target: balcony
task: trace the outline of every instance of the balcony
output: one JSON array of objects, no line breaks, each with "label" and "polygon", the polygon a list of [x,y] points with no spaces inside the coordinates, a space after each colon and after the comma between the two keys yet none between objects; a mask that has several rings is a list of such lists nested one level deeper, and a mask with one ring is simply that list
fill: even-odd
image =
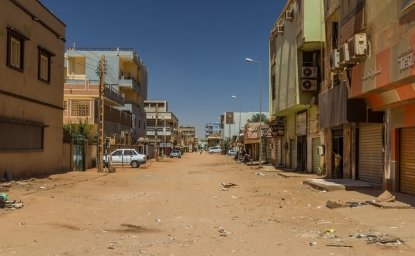
[{"label": "balcony", "polygon": [[[79,76],[74,79],[66,79],[64,87],[64,96],[77,96],[99,98],[99,80],[86,80],[88,79],[81,80]],[[112,85],[105,85],[104,96],[109,105],[116,106],[123,105],[125,101],[123,96],[119,94],[118,86]],[[70,78],[75,78],[73,76]]]},{"label": "balcony", "polygon": [[126,76],[120,76],[119,79],[119,86],[125,88],[133,90],[137,92],[141,93],[141,86],[140,84],[135,78]]}]

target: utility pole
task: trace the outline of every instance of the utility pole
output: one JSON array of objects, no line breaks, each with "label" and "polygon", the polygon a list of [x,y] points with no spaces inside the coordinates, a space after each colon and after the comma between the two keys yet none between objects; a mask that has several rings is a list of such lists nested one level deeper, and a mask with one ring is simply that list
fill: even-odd
[{"label": "utility pole", "polygon": [[156,108],[155,125],[155,145],[156,157],[156,161],[159,161],[159,157],[158,140],[158,103],[154,103],[156,104]]},{"label": "utility pole", "polygon": [[104,55],[102,55],[98,65],[97,72],[99,76],[99,105],[98,103],[99,111],[99,115],[98,113],[99,118],[97,134],[98,138],[98,158],[97,162],[98,166],[98,172],[103,172],[103,163],[104,141],[104,99],[103,95],[105,90],[104,86],[105,86],[106,61]]}]

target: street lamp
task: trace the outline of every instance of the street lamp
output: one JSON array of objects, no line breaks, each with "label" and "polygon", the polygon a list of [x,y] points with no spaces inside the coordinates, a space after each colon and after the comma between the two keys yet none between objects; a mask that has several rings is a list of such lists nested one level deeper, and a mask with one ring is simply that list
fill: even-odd
[{"label": "street lamp", "polygon": [[243,99],[234,95],[232,95],[232,99],[233,98],[239,101],[239,124],[238,135],[237,139],[238,151],[240,151],[240,145],[239,147],[240,142],[239,137],[240,137],[241,127],[241,100]]},{"label": "street lamp", "polygon": [[245,61],[249,63],[254,63],[259,65],[259,108],[260,115],[259,120],[259,164],[261,167],[262,163],[262,90],[261,85],[262,81],[261,77],[262,67],[262,62],[255,60],[251,58],[245,58]]}]

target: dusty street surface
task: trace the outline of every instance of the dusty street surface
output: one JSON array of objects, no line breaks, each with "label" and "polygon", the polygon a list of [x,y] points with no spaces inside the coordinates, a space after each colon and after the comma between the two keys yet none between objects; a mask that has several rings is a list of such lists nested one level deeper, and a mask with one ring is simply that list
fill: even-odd
[{"label": "dusty street surface", "polygon": [[[415,255],[415,213],[413,209],[382,209],[369,205],[353,208],[328,209],[325,205],[328,199],[366,200],[369,196],[353,192],[320,192],[302,184],[303,178],[284,178],[264,169],[258,170],[236,162],[224,155],[186,154],[180,159],[165,159],[160,162],[155,162],[146,168],[118,168],[116,173],[99,174],[94,171],[69,173],[41,179],[34,179],[13,183],[8,192],[9,198],[23,201],[24,207],[20,209],[0,209],[0,255],[215,255]],[[367,234],[385,234],[399,238],[402,242],[368,244]],[[235,185],[223,188],[220,184]]]}]

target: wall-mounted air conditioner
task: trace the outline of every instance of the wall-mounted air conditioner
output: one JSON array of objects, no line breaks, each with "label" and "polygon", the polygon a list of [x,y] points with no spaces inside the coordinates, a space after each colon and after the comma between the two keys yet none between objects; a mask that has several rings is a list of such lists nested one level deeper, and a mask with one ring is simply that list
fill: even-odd
[{"label": "wall-mounted air conditioner", "polygon": [[367,55],[368,51],[367,37],[365,33],[358,33],[360,34],[356,34],[350,39],[349,39],[347,43],[348,45],[350,59],[358,59],[363,57]]},{"label": "wall-mounted air conditioner", "polygon": [[315,79],[302,79],[301,82],[301,90],[304,91],[316,91],[317,89],[317,80]]},{"label": "wall-mounted air conditioner", "polygon": [[345,65],[349,64],[350,60],[348,45],[349,44],[345,43],[340,46],[338,50],[339,52],[339,65],[341,66],[345,66]]},{"label": "wall-mounted air conditioner", "polygon": [[276,29],[277,34],[283,34],[284,32],[284,25],[280,24],[281,25],[277,25],[277,31]]},{"label": "wall-mounted air conditioner", "polygon": [[340,68],[339,62],[340,60],[340,56],[339,51],[338,49],[334,49],[331,53],[330,58],[330,65],[331,71],[332,71],[336,70]]},{"label": "wall-mounted air conditioner", "polygon": [[317,67],[302,67],[302,78],[315,78],[313,79],[317,78],[317,71],[318,71]]},{"label": "wall-mounted air conditioner", "polygon": [[290,10],[286,10],[285,13],[285,20],[290,21],[294,20],[293,19],[294,13],[293,9],[288,9]]}]

